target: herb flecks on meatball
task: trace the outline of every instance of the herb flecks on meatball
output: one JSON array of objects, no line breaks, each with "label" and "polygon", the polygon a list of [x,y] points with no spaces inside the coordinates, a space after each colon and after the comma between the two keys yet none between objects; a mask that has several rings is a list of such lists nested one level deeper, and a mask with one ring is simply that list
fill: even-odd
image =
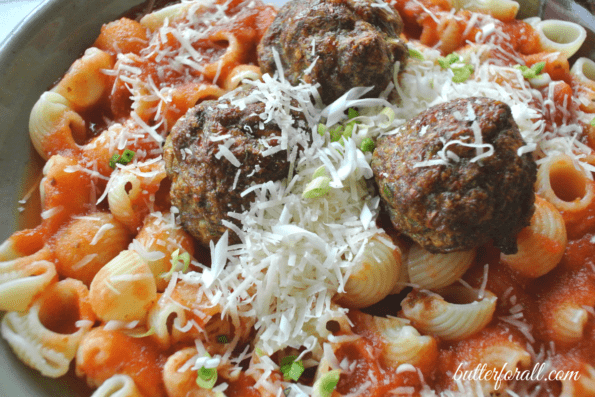
[{"label": "herb flecks on meatball", "polygon": [[327,104],[331,103],[353,87],[364,86],[375,87],[368,95],[376,98],[392,81],[395,62],[400,61],[402,67],[408,54],[407,48],[399,37],[403,24],[398,12],[391,7],[376,7],[377,3],[372,0],[293,0],[286,4],[280,11],[258,47],[258,55],[261,71],[272,75],[277,69],[273,49],[277,51],[283,68],[285,77],[291,84],[296,85],[302,81],[313,84],[320,83],[319,91],[323,100]]},{"label": "herb flecks on meatball", "polygon": [[[211,240],[217,241],[228,228],[223,224],[223,220],[238,224],[237,220],[230,217],[229,212],[242,213],[254,199],[254,193],[242,197],[241,193],[251,185],[280,180],[287,177],[289,169],[286,150],[265,156],[263,152],[278,145],[281,132],[278,126],[271,122],[264,124],[259,116],[264,110],[265,106],[263,102],[249,103],[242,110],[232,105],[228,98],[217,101],[205,101],[196,106],[177,122],[167,140],[164,151],[167,172],[172,181],[171,194],[172,203],[180,210],[180,217],[183,227],[203,244],[208,245]],[[236,97],[248,96],[251,90],[240,90]],[[230,239],[237,242],[239,238],[232,232]]]},{"label": "herb flecks on meatball", "polygon": [[395,228],[410,237],[430,252],[436,253],[470,249],[492,240],[501,251],[508,254],[516,252],[516,235],[524,227],[528,225],[533,212],[534,194],[533,188],[536,178],[536,165],[530,154],[517,155],[517,150],[525,144],[507,105],[500,101],[476,97],[451,101],[431,108],[411,120],[396,134],[379,138],[372,162],[372,167],[381,194]]}]

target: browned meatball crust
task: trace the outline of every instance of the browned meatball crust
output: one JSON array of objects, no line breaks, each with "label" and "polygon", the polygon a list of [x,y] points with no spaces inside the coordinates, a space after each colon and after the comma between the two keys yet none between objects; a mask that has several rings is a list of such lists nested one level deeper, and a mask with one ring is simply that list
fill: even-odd
[{"label": "browned meatball crust", "polygon": [[[269,181],[281,180],[287,176],[289,169],[286,150],[267,156],[261,154],[268,146],[277,146],[281,131],[275,123],[266,123],[263,130],[258,128],[262,121],[259,115],[263,112],[265,105],[261,102],[248,104],[243,110],[231,105],[229,99],[215,101],[205,101],[193,108],[175,124],[165,144],[164,153],[167,174],[173,180],[170,193],[172,202],[180,211],[180,217],[183,227],[203,244],[207,244],[212,240],[217,241],[228,228],[223,225],[222,219],[238,224],[236,220],[228,216],[228,211],[240,213],[249,208],[249,204],[254,200],[254,193],[241,197],[241,193],[252,184],[259,184]],[[225,156],[221,156],[219,145],[227,146],[240,163],[239,168],[232,164]],[[234,233],[230,233],[230,240],[237,242],[239,237]],[[239,96],[247,95],[249,91],[239,91]],[[231,137],[221,139],[225,134]]]},{"label": "browned meatball crust", "polygon": [[[406,46],[399,38],[403,25],[402,21],[397,11],[391,8],[390,12],[383,8],[371,6],[376,3],[371,0],[293,0],[283,6],[258,47],[258,55],[261,71],[272,75],[277,69],[273,53],[274,48],[279,54],[285,77],[291,84],[296,85],[302,80],[307,83],[319,83],[321,96],[325,103],[331,103],[353,87],[364,86],[375,86],[368,96],[376,97],[384,90],[392,79],[395,61],[400,61],[403,66],[408,54]],[[309,73],[305,73],[314,61],[314,66]],[[316,46],[313,52],[313,40]]]},{"label": "browned meatball crust", "polygon": [[[503,102],[477,97],[451,101],[431,108],[409,121],[397,134],[383,137],[378,140],[371,165],[382,197],[390,214],[391,220],[396,229],[410,237],[430,252],[439,253],[470,249],[483,244],[493,239],[495,245],[507,254],[516,252],[516,235],[524,227],[528,225],[533,212],[534,194],[533,188],[536,178],[536,165],[530,153],[517,156],[517,149],[525,144],[513,119],[510,108]],[[461,158],[459,162],[451,160],[447,164],[421,167],[414,167],[420,162],[438,158],[437,153],[443,149],[444,143],[453,140],[474,143],[474,129],[479,126],[484,143],[493,145],[494,154],[475,162],[470,161],[477,156],[476,148],[453,144],[446,148]]]}]

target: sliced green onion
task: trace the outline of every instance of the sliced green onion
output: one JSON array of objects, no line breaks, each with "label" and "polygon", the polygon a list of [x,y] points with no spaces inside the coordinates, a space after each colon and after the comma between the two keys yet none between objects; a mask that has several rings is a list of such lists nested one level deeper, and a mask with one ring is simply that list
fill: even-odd
[{"label": "sliced green onion", "polygon": [[325,165],[321,166],[315,170],[312,176],[312,179],[315,179],[322,176],[328,176]]},{"label": "sliced green onion", "polygon": [[445,57],[439,58],[437,61],[440,66],[444,69],[448,69],[451,65],[460,60],[459,55],[455,53],[451,53]]},{"label": "sliced green onion", "polygon": [[313,397],[330,397],[335,389],[339,381],[341,370],[333,370],[323,375],[314,383],[313,388]]},{"label": "sliced green onion", "polygon": [[340,125],[330,129],[330,134],[331,142],[336,142],[340,140],[343,137],[344,127]]},{"label": "sliced green onion", "polygon": [[392,124],[396,117],[396,115],[393,109],[389,107],[386,107],[379,113],[387,117],[387,122],[379,124],[381,128],[388,128]]},{"label": "sliced green onion", "polygon": [[320,123],[318,125],[317,131],[322,137],[326,131],[326,126],[324,124]]},{"label": "sliced green onion", "polygon": [[186,252],[179,254],[180,250],[176,249],[171,255],[171,261],[172,265],[169,271],[160,275],[160,277],[166,279],[170,278],[176,270],[178,262],[182,261],[184,266],[181,271],[186,272],[189,267],[191,259],[190,254]]},{"label": "sliced green onion", "polygon": [[305,187],[302,197],[308,199],[318,198],[323,196],[329,193],[331,189],[330,184],[331,178],[324,176],[320,176],[315,178]]},{"label": "sliced green onion", "polygon": [[534,71],[536,75],[538,75],[542,72],[546,65],[546,63],[542,61],[542,62],[537,63],[532,66],[531,69],[532,70]]},{"label": "sliced green onion", "polygon": [[373,140],[371,138],[367,137],[368,138],[364,138],[360,144],[360,150],[363,152],[373,152],[375,148],[375,144]]},{"label": "sliced green onion", "polygon": [[117,159],[117,163],[125,165],[130,163],[133,159],[135,155],[135,152],[131,150],[127,149],[126,148],[118,161]]},{"label": "sliced green onion", "polygon": [[590,121],[590,125],[595,127],[595,118],[594,118]]},{"label": "sliced green onion", "polygon": [[355,123],[348,123],[345,128],[343,135],[343,138],[347,138],[351,137],[355,126]]},{"label": "sliced green onion", "polygon": [[456,68],[452,68],[452,70],[454,74],[451,80],[455,83],[461,83],[467,81],[471,75],[473,73],[474,69],[472,65],[464,65],[464,66]]},{"label": "sliced green onion", "polygon": [[217,341],[221,344],[225,344],[229,343],[229,341],[226,335],[220,335],[217,337]]},{"label": "sliced green onion", "polygon": [[359,116],[359,112],[356,110],[352,108],[349,108],[348,111],[348,119],[350,120]]},{"label": "sliced green onion", "polygon": [[135,156],[135,152],[131,150],[127,149],[125,149],[121,156],[117,153],[114,153],[108,162],[108,166],[113,169],[117,168],[116,167],[116,164],[121,164],[126,165],[130,163],[134,157]]},{"label": "sliced green onion", "polygon": [[303,364],[301,360],[296,361],[297,357],[295,356],[287,356],[282,359],[281,363],[280,370],[283,374],[285,379],[291,379],[296,382],[301,376],[305,369]]},{"label": "sliced green onion", "polygon": [[408,47],[409,56],[413,58],[415,58],[419,60],[424,60],[424,57],[422,53],[416,49],[412,47]]},{"label": "sliced green onion", "polygon": [[150,336],[156,333],[154,327],[151,327],[147,332],[140,334],[131,333],[127,333],[128,336],[135,338],[142,338]]},{"label": "sliced green onion", "polygon": [[181,260],[183,262],[184,266],[182,269],[182,272],[186,272],[188,270],[190,263],[191,260],[190,255],[187,251],[182,254],[178,256],[177,260]]},{"label": "sliced green onion", "polygon": [[118,160],[120,156],[118,153],[114,153],[110,159],[108,163],[108,165],[110,168],[115,169],[116,165],[116,163]]},{"label": "sliced green onion", "polygon": [[261,349],[257,347],[256,346],[255,350],[254,350],[257,355],[257,356],[262,357],[262,356],[266,356],[266,353]]},{"label": "sliced green onion", "polygon": [[526,79],[531,79],[535,78],[539,75],[540,75],[544,68],[546,64],[545,62],[540,62],[535,64],[530,68],[524,65],[516,65],[514,66],[515,68],[520,70],[522,75]]},{"label": "sliced green onion", "polygon": [[202,388],[207,389],[212,389],[216,382],[218,378],[217,368],[209,368],[201,367],[198,371],[198,376],[196,380],[197,385]]}]

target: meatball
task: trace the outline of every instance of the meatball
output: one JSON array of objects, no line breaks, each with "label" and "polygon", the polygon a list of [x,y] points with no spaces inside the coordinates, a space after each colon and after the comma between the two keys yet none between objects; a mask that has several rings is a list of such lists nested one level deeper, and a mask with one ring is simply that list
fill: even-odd
[{"label": "meatball", "polygon": [[406,46],[399,38],[403,25],[402,21],[396,10],[372,6],[376,3],[372,0],[293,0],[283,6],[258,46],[258,55],[261,71],[272,75],[277,70],[273,49],[279,54],[285,77],[291,84],[296,85],[302,80],[308,83],[319,83],[322,100],[327,104],[331,103],[353,87],[364,86],[375,86],[368,96],[377,97],[392,80],[395,62],[400,61],[403,67],[408,53]]},{"label": "meatball", "polygon": [[[504,102],[476,97],[454,100],[431,108],[411,120],[395,134],[379,138],[371,164],[380,192],[395,228],[410,237],[430,252],[439,253],[470,249],[491,241],[505,254],[516,253],[516,235],[524,227],[528,225],[533,212],[534,195],[533,186],[536,180],[536,165],[531,154],[518,155],[517,150],[525,144],[508,107]],[[482,153],[477,147],[479,135],[483,143],[493,146],[493,154],[481,159],[476,158]],[[449,160],[436,165],[419,164],[442,158]],[[483,154],[490,154],[491,149],[484,145]]]},{"label": "meatball", "polygon": [[[249,103],[242,110],[232,105],[228,98],[217,101],[204,101],[192,109],[176,123],[166,141],[164,152],[167,174],[173,180],[170,193],[173,204],[179,209],[182,226],[199,241],[207,246],[211,240],[217,241],[228,228],[221,221],[227,220],[238,225],[238,221],[228,216],[228,212],[240,213],[249,208],[249,204],[254,200],[254,193],[242,197],[241,193],[253,183],[257,184],[284,179],[288,175],[289,167],[286,151],[279,151],[273,155],[264,156],[263,151],[277,145],[281,132],[278,126],[271,122],[263,125],[259,116],[265,109],[264,102]],[[239,162],[239,167],[231,163],[221,152],[226,146]],[[236,96],[249,96],[250,90],[242,90]],[[233,232],[229,238],[234,242],[238,242],[238,236]]]}]

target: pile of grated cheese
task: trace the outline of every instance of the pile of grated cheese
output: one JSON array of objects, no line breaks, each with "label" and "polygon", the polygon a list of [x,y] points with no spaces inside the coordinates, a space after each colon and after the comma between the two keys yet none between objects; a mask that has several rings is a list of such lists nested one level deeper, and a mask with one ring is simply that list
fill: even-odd
[{"label": "pile of grated cheese", "polygon": [[[365,137],[377,135],[382,127],[373,128],[376,122],[390,129],[385,117],[364,116],[370,123],[342,142],[331,142],[328,134],[321,136],[315,131],[323,109],[311,103],[309,96],[315,92],[315,87],[305,84],[293,87],[281,78],[265,75],[262,82],[249,82],[259,88],[248,97],[232,101],[232,105],[241,108],[252,101],[263,101],[267,108],[260,116],[264,123],[273,122],[281,127],[282,133],[279,146],[288,153],[291,170],[287,180],[250,186],[242,194],[254,193],[257,197],[248,210],[240,214],[230,212],[230,216],[241,221],[241,229],[229,222],[223,222],[241,238],[241,244],[228,245],[228,236],[224,235],[216,245],[212,244],[212,263],[210,268],[203,268],[202,273],[189,273],[180,275],[179,279],[191,283],[200,283],[213,304],[220,304],[237,325],[241,316],[256,318],[257,346],[268,355],[287,347],[299,348],[304,347],[319,357],[322,353],[322,343],[328,334],[320,319],[341,316],[346,310],[330,303],[336,292],[343,292],[355,257],[364,250],[369,240],[381,231],[375,224],[380,199],[374,196],[366,181],[373,176],[369,163],[371,155],[363,153],[357,146]],[[324,172],[329,177],[329,191],[321,197],[304,198],[303,194],[315,173]],[[296,126],[290,115],[291,110],[299,110],[305,117],[308,125]]]}]

